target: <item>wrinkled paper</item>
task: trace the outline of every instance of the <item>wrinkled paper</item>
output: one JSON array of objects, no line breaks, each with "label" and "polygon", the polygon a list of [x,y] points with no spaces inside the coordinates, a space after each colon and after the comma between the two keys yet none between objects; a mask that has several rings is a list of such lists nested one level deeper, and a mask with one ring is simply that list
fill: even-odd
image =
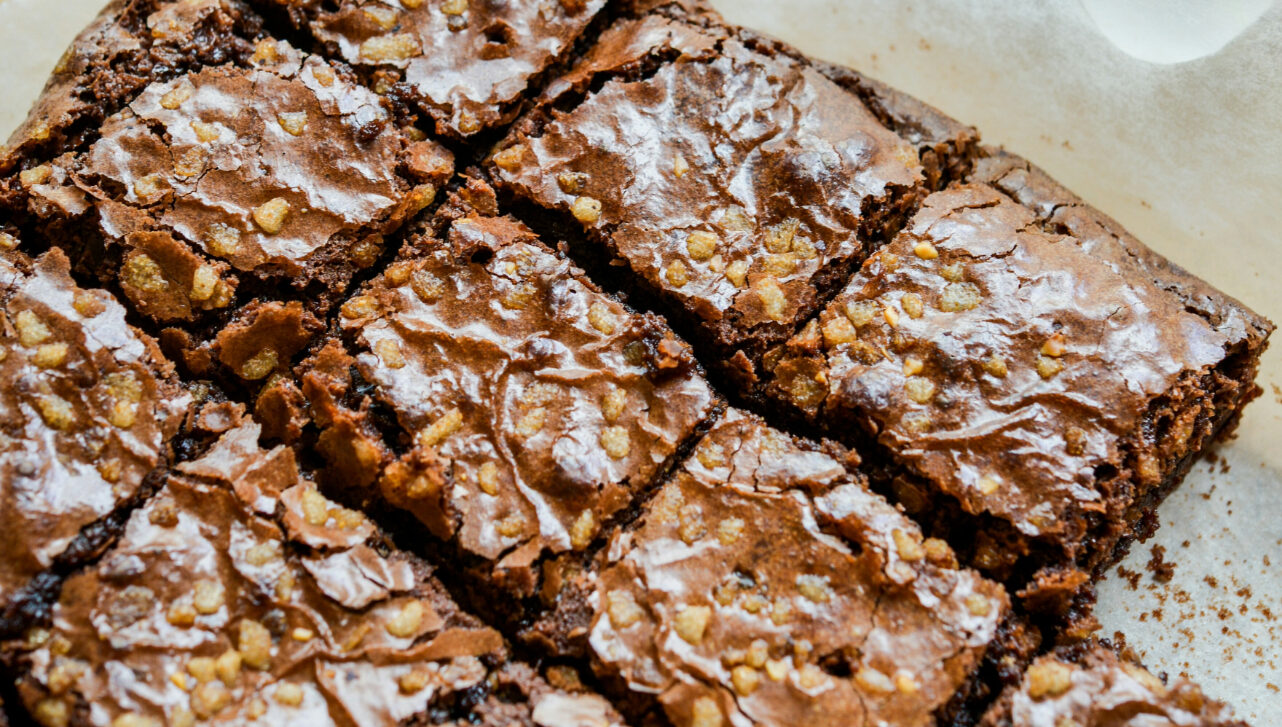
[{"label": "wrinkled paper", "polygon": [[[730,19],[786,39],[812,55],[857,67],[982,129],[985,139],[1028,157],[1122,223],[1149,245],[1277,321],[1282,321],[1282,7],[1270,0],[1067,0],[1023,4],[998,0],[713,0]],[[1250,409],[1236,438],[1194,468],[1185,484],[1160,510],[1163,527],[1102,582],[1098,612],[1107,636],[1120,630],[1152,669],[1195,678],[1211,695],[1234,704],[1239,716],[1262,725],[1282,711],[1279,617],[1282,613],[1282,358],[1282,343],[1266,356],[1260,380],[1267,392]],[[67,44],[104,4],[101,0],[60,0],[52,13],[49,0],[0,0],[0,135],[16,127]],[[1157,545],[1174,568],[1173,578],[1159,584],[1148,566]]]}]

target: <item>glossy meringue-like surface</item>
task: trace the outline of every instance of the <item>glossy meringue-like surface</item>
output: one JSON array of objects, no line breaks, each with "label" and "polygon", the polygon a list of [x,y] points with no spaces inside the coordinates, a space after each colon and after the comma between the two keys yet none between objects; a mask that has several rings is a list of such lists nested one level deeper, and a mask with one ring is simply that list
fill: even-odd
[{"label": "glossy meringue-like surface", "polygon": [[536,79],[567,56],[576,41],[605,4],[605,0],[466,0],[417,2],[361,0],[344,0],[332,8],[312,7],[310,28],[322,42],[330,44],[345,61],[362,69],[395,71],[404,88],[398,89],[434,119],[441,133],[464,138],[511,121]]},{"label": "glossy meringue-like surface", "polygon": [[[1108,471],[1131,471],[1144,485],[1157,485],[1182,454],[1182,445],[1206,435],[1207,417],[1179,416],[1169,436],[1154,445],[1143,438],[1150,403],[1225,360],[1227,335],[1131,265],[1093,253],[1075,237],[1045,232],[1033,211],[987,185],[969,185],[934,194],[895,241],[872,258],[812,326],[792,341],[774,366],[774,394],[815,417],[833,416],[862,423],[901,463],[974,513],[989,513],[1010,522],[1024,535],[1064,537],[1070,549],[1080,540],[1084,513],[1105,512],[1109,495],[1095,484]],[[1195,390],[1177,405],[1212,410]]]},{"label": "glossy meringue-like surface", "polygon": [[[884,127],[861,101],[812,68],[764,45],[750,46],[735,35],[701,30],[657,16],[615,27],[584,63],[599,79],[584,99],[567,110],[549,104],[546,122],[529,129],[519,124],[492,159],[498,183],[524,200],[574,215],[594,240],[608,245],[645,283],[692,314],[721,345],[734,346],[751,337],[756,329],[787,329],[804,320],[817,306],[825,276],[859,263],[873,243],[867,237],[921,182],[922,170],[915,148]],[[638,78],[631,69],[647,54],[677,58]]]},{"label": "glossy meringue-like surface", "polygon": [[137,494],[147,475],[167,458],[169,441],[177,432],[190,400],[153,340],[125,323],[125,311],[106,291],[80,289],[69,276],[67,258],[55,249],[33,262],[17,252],[0,255],[0,337],[0,522],[0,603],[48,566],[74,541],[82,529],[110,513]]},{"label": "glossy meringue-like surface", "polygon": [[549,252],[528,229],[510,219],[471,215],[454,222],[447,240],[414,242],[423,252],[400,262],[343,308],[343,330],[352,338],[359,369],[411,439],[413,450],[396,476],[383,477],[383,496],[418,516],[439,537],[454,540],[465,550],[510,568],[526,568],[542,551],[584,550],[608,520],[631,504],[713,409],[714,395],[700,375],[688,349],[657,317],[633,313],[583,280],[567,261]]},{"label": "glossy meringue-like surface", "polygon": [[1055,653],[1041,657],[1028,667],[1021,682],[1005,691],[982,720],[983,727],[1137,727],[1245,727],[1244,723],[1234,720],[1230,707],[1205,697],[1198,686],[1180,677],[1166,684],[1142,667],[1119,658],[1112,651],[1094,645],[1083,653],[1075,655]]},{"label": "glossy meringue-like surface", "polygon": [[[456,693],[483,684],[490,671],[486,663],[506,654],[501,636],[459,611],[422,562],[371,537],[374,531],[364,516],[331,503],[298,473],[289,449],[261,450],[253,444],[260,434],[256,424],[229,431],[203,458],[179,467],[154,498],[132,516],[119,541],[98,564],[69,578],[54,609],[51,628],[28,636],[37,646],[25,657],[30,665],[19,691],[34,715],[53,714],[62,704],[78,725],[118,725],[125,714],[173,725],[197,722],[332,725],[396,725]],[[284,508],[280,523],[267,514],[278,504]]]},{"label": "glossy meringue-like surface", "polygon": [[674,724],[835,725],[934,725],[936,711],[966,682],[1006,615],[1009,603],[1003,588],[957,566],[950,550],[939,541],[924,541],[917,527],[833,459],[745,414],[733,410],[717,424],[642,513],[639,527],[614,536],[589,601],[596,611],[589,641],[597,668],[609,677],[621,677],[633,691],[656,694]]}]

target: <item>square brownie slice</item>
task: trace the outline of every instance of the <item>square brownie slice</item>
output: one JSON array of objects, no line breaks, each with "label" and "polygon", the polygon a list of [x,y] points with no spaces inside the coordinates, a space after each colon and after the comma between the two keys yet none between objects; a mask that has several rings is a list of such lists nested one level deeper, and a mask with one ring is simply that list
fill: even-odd
[{"label": "square brownie slice", "polygon": [[329,725],[478,724],[532,724],[541,711],[575,708],[600,717],[602,724],[622,724],[602,698],[554,690],[526,665],[510,664],[503,637],[457,607],[425,561],[393,547],[364,516],[328,501],[300,471],[290,448],[260,449],[258,426],[243,425],[227,432],[202,458],[173,467],[159,493],[130,517],[123,536],[99,563],[66,579],[47,628],[32,629],[16,658],[20,669],[17,691],[33,717],[43,725],[193,725],[198,722]]},{"label": "square brownie slice", "polygon": [[465,213],[461,195],[446,233],[412,238],[398,261],[341,307],[339,333],[344,343],[331,343],[301,367],[303,385],[321,432],[316,446],[329,462],[330,480],[360,498],[376,497],[409,514],[478,570],[477,581],[529,596],[537,584],[537,565],[545,552],[585,551],[609,523],[652,487],[718,404],[689,350],[657,316],[635,314],[588,282],[566,259],[544,246],[532,231],[508,217],[493,216],[493,193],[473,180],[461,191],[482,205]]},{"label": "square brownie slice", "polygon": [[915,524],[867,487],[843,454],[791,437],[736,409],[714,426],[629,527],[615,532],[596,560],[580,570],[566,570],[557,611],[534,624],[528,637],[555,652],[587,654],[599,676],[639,712],[656,705],[676,725],[949,725],[975,695],[985,693],[981,669],[1027,651],[1035,641],[1010,619],[1010,601],[1002,587],[960,567],[943,541],[924,538]]},{"label": "square brownie slice", "polygon": [[1090,644],[1060,650],[1042,657],[1029,666],[1021,681],[1004,692],[983,718],[980,727],[1111,727],[1115,725],[1177,725],[1181,727],[1247,727],[1246,723],[1234,719],[1230,707],[1205,697],[1197,685],[1182,677],[1170,682],[1155,676],[1141,666],[1118,656],[1113,651],[1098,644]]},{"label": "square brownie slice", "polygon": [[68,258],[55,249],[33,261],[15,250],[18,241],[6,232],[0,238],[0,344],[0,530],[0,633],[11,633],[43,614],[53,571],[71,568],[94,556],[119,531],[121,514],[149,490],[158,467],[170,459],[171,447],[192,399],[153,340],[126,323],[124,309],[106,291],[81,289],[70,279]]},{"label": "square brownie slice", "polygon": [[531,94],[538,91],[545,76],[568,59],[581,37],[594,35],[589,30],[606,0],[551,0],[544,2],[504,2],[497,0],[451,0],[390,3],[361,0],[322,2],[318,0],[253,0],[266,13],[283,10],[296,27],[307,29],[330,57],[341,59],[361,71],[370,86],[433,120],[438,134],[461,140],[511,123]]},{"label": "square brownie slice", "polygon": [[704,18],[686,23],[681,13],[667,12],[620,20],[566,77],[552,81],[541,103],[519,122],[491,156],[489,170],[498,187],[531,221],[568,231],[584,245],[584,259],[597,258],[627,271],[619,284],[671,312],[687,336],[709,346],[708,361],[741,379],[752,380],[757,360],[768,347],[786,340],[903,221],[924,191],[923,168],[914,144],[887,128],[857,94],[847,91],[786,47]]},{"label": "square brownie slice", "polygon": [[1116,559],[1128,541],[1151,530],[1156,505],[1181,479],[1196,454],[1223,432],[1258,391],[1252,378],[1271,325],[1234,301],[1213,293],[1222,315],[1204,316],[1176,287],[1194,283],[1135,241],[1096,234],[1099,227],[1044,226],[1035,211],[986,184],[969,184],[932,195],[897,240],[870,259],[846,288],[803,332],[767,356],[770,396],[807,422],[848,442],[875,442],[874,450],[900,475],[890,483],[898,500],[938,533],[947,533],[967,562],[1024,590],[1025,602],[1035,609],[1062,610],[1068,597]]},{"label": "square brownie slice", "polygon": [[200,377],[220,367],[232,381],[258,381],[288,367],[291,359],[322,326],[318,319],[345,293],[354,274],[377,263],[389,234],[429,204],[453,171],[452,155],[411,128],[401,128],[378,96],[356,83],[343,68],[296,51],[283,42],[264,38],[245,64],[201,68],[143,88],[122,111],[106,119],[86,148],[21,172],[16,181],[26,198],[24,214],[35,229],[68,249],[80,270],[118,288],[136,311],[159,326],[171,327],[161,338],[167,350]]}]

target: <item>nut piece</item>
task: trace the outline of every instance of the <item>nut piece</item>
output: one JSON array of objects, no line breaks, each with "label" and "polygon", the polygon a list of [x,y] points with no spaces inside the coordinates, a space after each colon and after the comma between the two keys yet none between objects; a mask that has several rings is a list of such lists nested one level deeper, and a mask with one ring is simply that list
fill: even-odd
[{"label": "nut piece", "polygon": [[702,231],[694,231],[688,235],[686,243],[687,250],[691,258],[697,261],[705,261],[711,258],[715,253],[720,239],[710,232]]},{"label": "nut piece", "polygon": [[991,613],[992,605],[989,599],[981,594],[973,593],[965,598],[965,603],[968,610],[971,614],[977,617],[983,617]]},{"label": "nut piece", "polygon": [[422,625],[425,614],[425,609],[422,603],[418,601],[409,601],[403,605],[400,611],[388,621],[385,627],[388,633],[397,638],[410,638],[417,634]]},{"label": "nut piece", "polygon": [[1006,361],[995,353],[982,363],[984,370],[991,375],[998,378],[1005,378],[1009,373]]},{"label": "nut piece", "polygon": [[726,268],[725,276],[735,287],[740,288],[745,286],[750,265],[748,261],[744,260],[739,260],[729,264]]},{"label": "nut piece", "polygon": [[412,695],[422,691],[427,686],[431,679],[431,673],[426,668],[418,667],[401,676],[398,681],[398,685],[402,694],[407,695]]},{"label": "nut piece", "polygon": [[728,546],[738,541],[747,526],[744,519],[733,517],[721,521],[717,528],[717,533],[718,541],[723,545]]},{"label": "nut piece", "polygon": [[947,312],[958,312],[975,309],[983,298],[979,287],[972,283],[953,282],[945,286],[940,303],[940,310]]},{"label": "nut piece", "polygon": [[815,603],[825,603],[831,601],[831,590],[827,578],[811,574],[803,574],[796,577],[797,587],[802,596]]},{"label": "nut piece", "polygon": [[301,687],[297,684],[290,682],[279,684],[274,693],[274,698],[276,702],[285,706],[297,707],[302,704],[304,695]]},{"label": "nut piece", "polygon": [[630,436],[628,430],[624,427],[615,425],[604,429],[600,437],[600,442],[603,448],[612,459],[624,459],[630,452]]},{"label": "nut piece", "polygon": [[1039,700],[1049,697],[1056,697],[1065,693],[1072,687],[1072,667],[1053,659],[1047,659],[1029,667],[1026,674],[1028,694],[1035,700]]},{"label": "nut piece", "polygon": [[382,36],[376,36],[368,39],[361,44],[360,54],[363,58],[376,62],[394,62],[405,61],[419,54],[420,50],[419,44],[412,34],[405,33]]},{"label": "nut piece", "polygon": [[240,243],[241,232],[237,229],[223,223],[214,223],[207,230],[204,237],[205,244],[210,253],[219,257],[228,257],[236,253]]},{"label": "nut piece", "polygon": [[18,313],[15,318],[15,323],[19,336],[19,343],[25,347],[33,347],[46,341],[52,336],[52,332],[44,322],[33,312],[25,310]]},{"label": "nut piece", "polygon": [[675,617],[674,626],[676,632],[684,640],[693,645],[697,645],[702,642],[707,627],[711,619],[712,613],[711,608],[706,606],[687,606],[680,607]]},{"label": "nut piece", "polygon": [[602,205],[600,201],[594,198],[587,196],[581,196],[576,198],[571,209],[572,213],[576,219],[585,224],[594,224],[600,219],[602,210]]},{"label": "nut piece", "polygon": [[527,149],[526,145],[518,144],[496,153],[493,158],[494,163],[502,169],[509,172],[516,172],[522,167],[522,160]]},{"label": "nut piece", "polygon": [[301,136],[304,132],[308,122],[308,118],[306,112],[286,112],[278,114],[277,118],[278,122],[282,129],[291,135],[296,137]]},{"label": "nut piece", "polygon": [[1049,357],[1056,358],[1063,356],[1067,352],[1066,336],[1061,332],[1057,332],[1045,341],[1041,349],[1042,354]]},{"label": "nut piece", "polygon": [[936,248],[928,241],[921,241],[914,246],[914,252],[916,256],[924,260],[932,260],[938,258],[939,254]]},{"label": "nut piece", "polygon": [[70,428],[75,421],[75,415],[71,404],[65,400],[55,395],[44,395],[37,398],[37,406],[46,425],[57,430],[64,431]]},{"label": "nut piece", "polygon": [[240,370],[240,376],[246,380],[253,381],[264,379],[276,369],[279,362],[277,352],[271,348],[265,348],[243,363]]},{"label": "nut piece", "polygon": [[684,287],[690,280],[689,272],[687,266],[680,260],[673,260],[665,269],[664,276],[668,283],[676,288]]},{"label": "nut piece", "polygon": [[198,686],[192,692],[190,701],[192,710],[200,719],[208,719],[218,714],[230,704],[232,696],[225,686],[218,682],[207,682]]},{"label": "nut piece", "polygon": [[217,581],[207,580],[199,580],[195,585],[193,593],[193,605],[198,614],[205,615],[210,615],[218,612],[225,603],[225,591],[223,585]]},{"label": "nut piece", "polygon": [[617,630],[625,629],[639,622],[644,615],[644,611],[636,602],[632,594],[626,591],[612,591],[606,594],[607,606],[607,613],[612,626]]},{"label": "nut piece", "polygon": [[910,376],[906,381],[904,387],[905,391],[910,399],[919,404],[926,404],[930,402],[934,396],[936,389],[935,384],[928,379],[918,376]]},{"label": "nut piece", "polygon": [[699,697],[692,705],[690,727],[723,727],[724,719],[718,704],[710,697]]},{"label": "nut piece", "polygon": [[737,693],[741,696],[748,696],[760,685],[760,673],[755,669],[745,665],[735,666],[731,673],[731,677],[732,683]]},{"label": "nut piece", "polygon": [[868,666],[864,666],[859,669],[855,676],[856,683],[865,691],[875,694],[887,695],[896,692],[896,687],[890,677],[878,670]]},{"label": "nut piece", "polygon": [[763,276],[753,287],[762,303],[764,311],[768,317],[778,322],[786,322],[786,314],[787,300],[783,289],[773,277]]},{"label": "nut piece", "polygon": [[598,301],[592,304],[588,312],[588,319],[590,324],[597,330],[606,335],[611,335],[617,330],[617,321],[614,315],[606,304]]},{"label": "nut piece", "polygon": [[592,509],[585,509],[570,527],[570,533],[571,546],[576,550],[583,550],[591,543],[596,533],[596,521]]},{"label": "nut piece", "polygon": [[46,369],[59,367],[66,361],[68,350],[67,344],[59,342],[59,343],[44,344],[38,347],[35,354],[32,359],[37,367]]},{"label": "nut piece", "polygon": [[920,560],[925,557],[926,553],[922,545],[917,538],[904,531],[899,529],[892,530],[892,537],[899,555],[902,560],[911,562]]},{"label": "nut piece", "polygon": [[498,466],[492,462],[486,462],[480,466],[478,473],[478,484],[481,490],[486,494],[492,496],[497,496],[499,488]]},{"label": "nut piece", "polygon": [[1065,365],[1060,359],[1044,356],[1039,356],[1037,363],[1037,370],[1040,377],[1046,381],[1053,378],[1063,371]]},{"label": "nut piece", "polygon": [[258,226],[269,235],[281,233],[291,209],[290,203],[282,198],[276,198],[256,208],[253,212],[253,217]]},{"label": "nut piece", "polygon": [[461,428],[463,418],[459,409],[454,408],[444,414],[420,434],[418,439],[421,446],[428,447],[434,447]]},{"label": "nut piece", "polygon": [[243,619],[239,624],[238,647],[243,663],[252,669],[261,670],[269,669],[271,665],[272,638],[268,629],[258,622],[250,619]]}]

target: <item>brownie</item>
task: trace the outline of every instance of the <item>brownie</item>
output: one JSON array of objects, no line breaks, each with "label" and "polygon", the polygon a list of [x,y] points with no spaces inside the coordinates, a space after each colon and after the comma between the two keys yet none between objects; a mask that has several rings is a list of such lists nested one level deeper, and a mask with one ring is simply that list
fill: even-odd
[{"label": "brownie", "polygon": [[873,256],[817,319],[766,358],[769,397],[807,422],[848,442],[868,442],[901,473],[891,485],[897,498],[934,531],[946,531],[967,562],[1024,590],[1027,604],[1038,608],[1063,609],[1065,599],[1113,561],[1130,538],[1147,533],[1157,503],[1182,477],[1193,457],[1222,432],[1258,390],[1252,381],[1270,324],[1228,298],[1209,292],[1202,300],[1220,315],[1204,315],[1177,286],[1195,283],[1163,276],[1174,269],[1133,240],[1102,236],[1093,227],[1043,226],[1035,211],[988,185],[975,183],[934,194],[894,242]]},{"label": "brownie", "polygon": [[390,545],[365,516],[328,501],[300,471],[290,448],[260,449],[257,425],[233,428],[202,458],[173,467],[159,493],[130,518],[123,536],[98,564],[66,579],[49,627],[30,631],[20,657],[19,695],[35,719],[43,725],[193,725],[198,720],[257,724],[382,725],[441,723],[534,724],[539,713],[575,705],[617,725],[618,718],[600,697],[555,691],[528,667],[510,665],[503,637],[457,607],[424,561]]},{"label": "brownie", "polygon": [[1114,652],[1099,645],[1091,645],[1044,655],[1028,668],[1021,683],[1006,690],[984,717],[980,727],[1164,727],[1246,727],[1246,723],[1233,719],[1231,708],[1207,698],[1196,684],[1182,678],[1169,683],[1155,676],[1141,666],[1119,657]]},{"label": "brownie", "polygon": [[692,23],[656,12],[638,19],[626,18],[607,31],[578,67],[551,83],[543,101],[521,120],[491,157],[489,169],[501,191],[543,224],[558,225],[582,237],[586,252],[628,269],[623,285],[666,308],[693,339],[708,346],[708,362],[742,379],[751,379],[757,359],[767,346],[785,341],[872,251],[897,229],[923,191],[923,167],[914,144],[889,130],[862,100],[783,47],[747,32],[707,21]]},{"label": "brownie", "polygon": [[[424,235],[409,240],[401,258],[341,308],[340,335],[345,344],[331,343],[305,363],[302,378],[315,418],[323,428],[317,447],[328,460],[330,479],[359,496],[374,496],[413,516],[438,539],[481,566],[477,579],[527,596],[534,590],[541,554],[586,550],[605,526],[648,490],[717,405],[688,348],[656,316],[635,314],[585,280],[572,264],[543,245],[532,231],[512,219],[472,209],[452,222],[440,238]],[[485,187],[473,181],[464,192],[484,196]]]},{"label": "brownie", "polygon": [[296,27],[306,28],[331,57],[340,58],[360,70],[373,88],[428,116],[439,134],[461,140],[512,122],[531,93],[537,90],[546,74],[566,61],[605,4],[605,0],[549,0],[545,2],[506,2],[502,0],[451,0],[392,4],[365,0],[322,2],[318,0],[254,0],[255,4],[266,9],[284,8]]},{"label": "brownie", "polygon": [[263,40],[247,66],[227,65],[200,69],[144,88],[121,112],[105,120],[89,148],[21,173],[20,180],[35,227],[70,250],[81,268],[120,288],[135,310],[158,324],[172,326],[163,341],[196,375],[206,375],[215,361],[239,379],[256,381],[288,366],[290,358],[322,327],[318,319],[345,291],[355,273],[376,263],[384,249],[384,237],[431,202],[452,171],[452,155],[411,129],[398,127],[377,96],[319,57],[302,55],[281,41]]},{"label": "brownie", "polygon": [[0,633],[13,631],[41,613],[43,589],[32,580],[56,567],[69,568],[92,556],[112,535],[111,517],[143,495],[153,471],[167,460],[191,399],[154,341],[125,322],[125,310],[106,291],[82,289],[69,278],[67,258],[55,249],[33,261],[15,250],[17,239],[6,232],[0,238],[0,339],[0,590]]},{"label": "brownie", "polygon": [[13,133],[0,159],[0,172],[7,173],[25,166],[36,166],[91,139],[106,118],[120,110],[148,83],[167,80],[199,66],[244,61],[253,54],[255,41],[262,37],[261,20],[237,0],[187,0],[179,3],[162,0],[113,0],[77,38],[64,54],[24,123]]},{"label": "brownie", "polygon": [[757,417],[732,409],[711,430],[641,512],[635,525],[615,533],[597,561],[581,572],[566,574],[560,615],[535,624],[534,641],[571,653],[586,651],[602,681],[642,701],[656,700],[673,725],[931,725],[948,724],[957,707],[954,694],[966,694],[989,649],[1002,635],[1011,602],[1002,587],[960,567],[944,542],[923,537],[916,525],[866,486],[866,481],[833,453],[769,427]]}]

